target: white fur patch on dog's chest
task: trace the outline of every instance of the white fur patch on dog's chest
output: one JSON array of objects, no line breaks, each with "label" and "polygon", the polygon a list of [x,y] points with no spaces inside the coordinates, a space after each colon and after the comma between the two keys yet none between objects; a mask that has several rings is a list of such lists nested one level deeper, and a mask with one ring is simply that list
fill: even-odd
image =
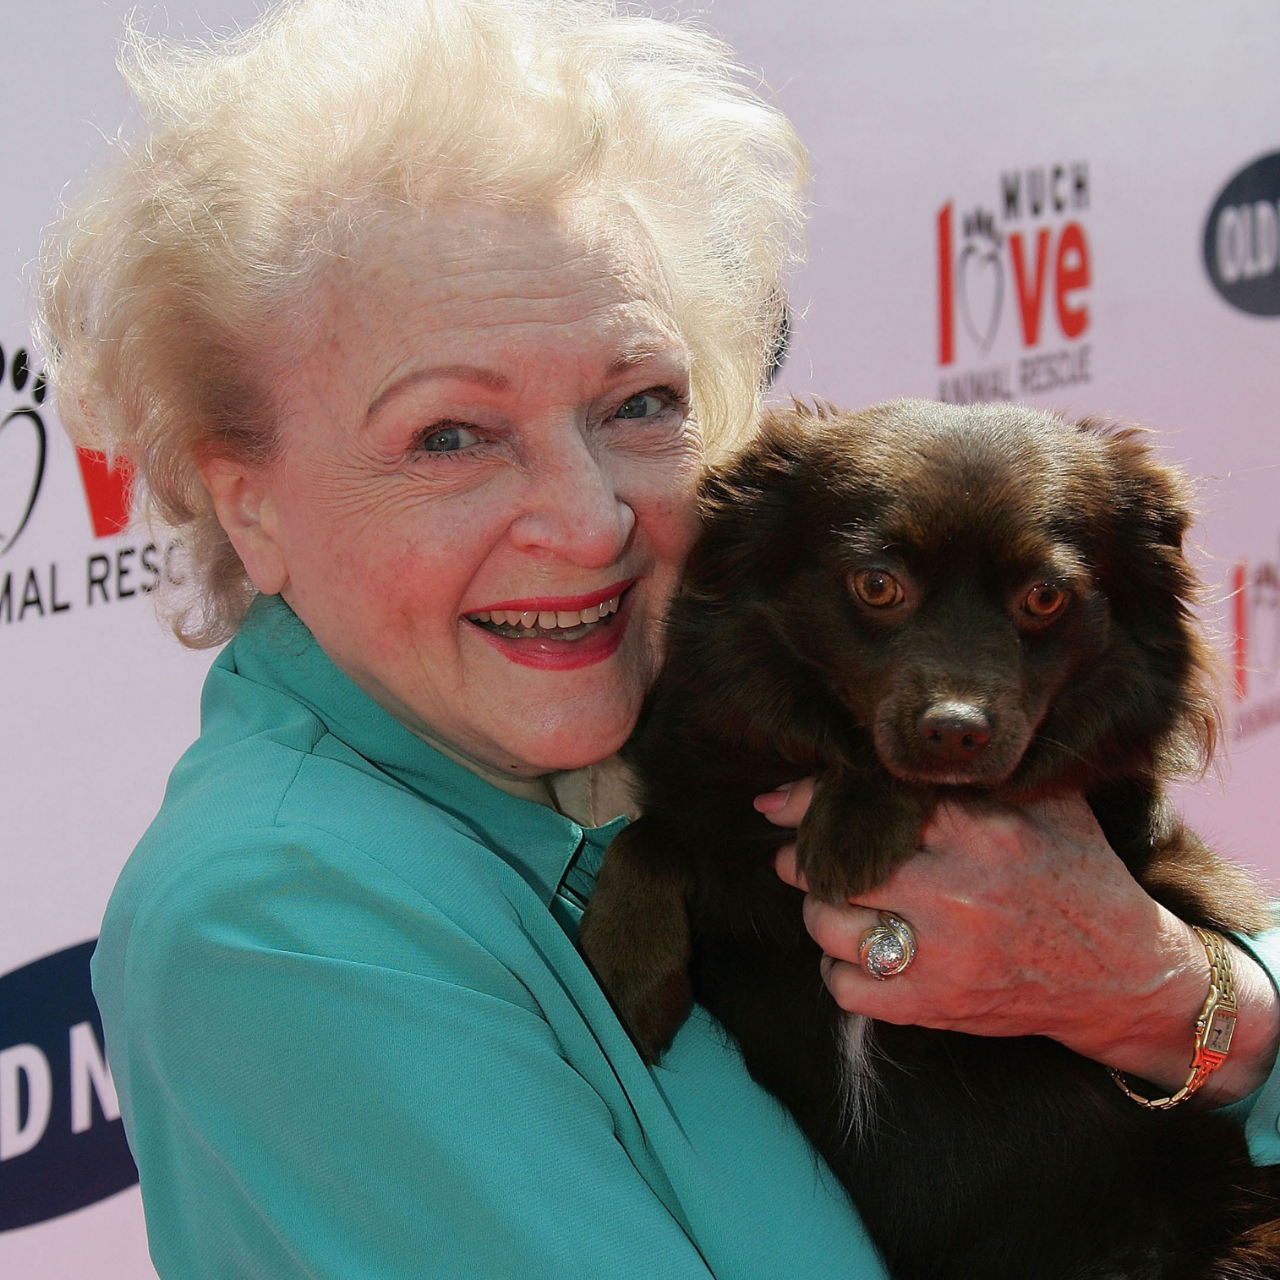
[{"label": "white fur patch on dog's chest", "polygon": [[844,1014],[840,1028],[841,1095],[840,1100],[841,1124],[846,1136],[860,1136],[868,1132],[873,1122],[879,1086],[874,1069],[874,1059],[879,1055],[874,1040],[874,1024],[872,1019],[858,1014]]}]

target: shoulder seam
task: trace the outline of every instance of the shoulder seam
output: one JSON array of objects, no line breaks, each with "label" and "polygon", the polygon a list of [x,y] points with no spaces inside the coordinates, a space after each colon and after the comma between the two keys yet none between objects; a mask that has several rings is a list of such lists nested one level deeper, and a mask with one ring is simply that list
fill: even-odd
[{"label": "shoulder seam", "polygon": [[321,733],[320,738],[316,738],[306,752],[296,752],[296,761],[291,776],[281,789],[279,798],[271,819],[270,826],[274,828],[281,825],[280,814],[305,762],[314,752],[315,747],[319,740],[325,735]]}]

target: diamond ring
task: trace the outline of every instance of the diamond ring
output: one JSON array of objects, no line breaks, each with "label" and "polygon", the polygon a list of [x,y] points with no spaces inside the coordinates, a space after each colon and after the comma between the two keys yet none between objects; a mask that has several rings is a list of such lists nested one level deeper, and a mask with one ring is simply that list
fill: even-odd
[{"label": "diamond ring", "polygon": [[916,941],[910,926],[902,919],[888,912],[880,911],[880,924],[869,929],[862,935],[859,945],[859,961],[866,974],[878,980],[885,980],[897,976],[907,969],[915,957]]}]

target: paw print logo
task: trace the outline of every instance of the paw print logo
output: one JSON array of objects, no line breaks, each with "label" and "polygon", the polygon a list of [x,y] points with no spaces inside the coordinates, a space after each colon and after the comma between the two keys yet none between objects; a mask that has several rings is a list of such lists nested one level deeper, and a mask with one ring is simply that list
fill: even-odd
[{"label": "paw print logo", "polygon": [[960,316],[970,338],[984,355],[990,349],[996,334],[1002,310],[1004,293],[1004,271],[1000,254],[1003,238],[996,226],[994,214],[981,208],[963,217],[965,243],[960,255],[957,273],[957,288]]},{"label": "paw print logo", "polygon": [[43,372],[32,373],[27,349],[18,347],[8,359],[0,346],[0,386],[4,391],[16,393],[29,402],[0,413],[0,555],[7,554],[25,530],[36,505],[44,478],[47,454],[47,432],[40,408],[47,395],[47,382]]}]

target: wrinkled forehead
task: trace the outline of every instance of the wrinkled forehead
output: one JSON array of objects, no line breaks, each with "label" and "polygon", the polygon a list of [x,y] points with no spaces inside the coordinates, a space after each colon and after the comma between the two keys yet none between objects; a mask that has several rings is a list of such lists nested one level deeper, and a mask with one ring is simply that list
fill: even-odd
[{"label": "wrinkled forehead", "polygon": [[308,285],[304,303],[291,318],[295,339],[306,347],[360,331],[384,339],[388,331],[433,335],[436,341],[490,332],[502,341],[561,330],[561,341],[578,329],[648,331],[654,339],[680,344],[670,292],[654,249],[635,216],[619,203],[582,197],[553,209],[508,209],[470,201],[405,211],[375,210],[354,221]]},{"label": "wrinkled forehead", "polygon": [[437,312],[440,328],[464,319],[503,319],[517,323],[526,313],[544,321],[567,321],[600,308],[642,302],[658,313],[671,314],[670,296],[653,248],[634,216],[622,205],[584,197],[552,210],[503,209],[477,203],[456,203],[428,209],[373,217],[361,226],[329,278],[334,295],[393,295]]},{"label": "wrinkled forehead", "polygon": [[514,384],[527,384],[543,371],[572,369],[588,387],[622,364],[657,358],[668,368],[687,371],[689,353],[673,317],[670,297],[653,251],[635,219],[617,205],[582,200],[553,212],[506,210],[473,203],[391,214],[379,213],[361,221],[315,282],[273,354],[281,382],[322,383],[325,396],[349,386],[353,395],[371,397],[385,379],[426,359],[436,365],[484,366]]}]

